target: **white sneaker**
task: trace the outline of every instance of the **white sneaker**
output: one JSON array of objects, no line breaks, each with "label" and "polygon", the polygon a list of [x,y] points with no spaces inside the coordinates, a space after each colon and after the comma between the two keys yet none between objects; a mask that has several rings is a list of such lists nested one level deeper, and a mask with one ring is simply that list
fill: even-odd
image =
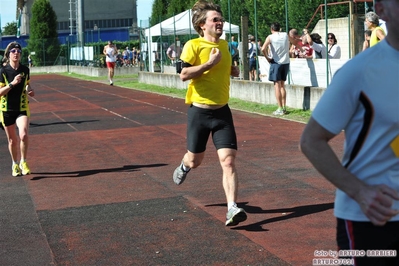
[{"label": "white sneaker", "polygon": [[275,115],[284,115],[284,110],[280,109],[278,109],[272,113]]},{"label": "white sneaker", "polygon": [[226,215],[226,221],[225,225],[228,226],[234,226],[246,220],[247,219],[247,215],[244,210],[245,209],[239,208],[236,206],[234,206],[230,208]]}]

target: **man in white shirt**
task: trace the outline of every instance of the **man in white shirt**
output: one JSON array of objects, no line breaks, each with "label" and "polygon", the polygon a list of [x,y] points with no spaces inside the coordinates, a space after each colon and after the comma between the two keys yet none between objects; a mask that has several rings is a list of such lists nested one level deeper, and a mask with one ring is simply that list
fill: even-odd
[{"label": "man in white shirt", "polygon": [[[290,47],[290,42],[296,45],[301,41],[294,36],[289,35],[285,32],[281,32],[281,27],[278,22],[274,22],[271,26],[271,33],[266,39],[261,49],[263,54],[270,65],[269,80],[274,82],[275,93],[276,99],[278,105],[278,109],[272,113],[275,115],[284,115],[286,112],[286,97],[285,82],[289,71],[290,59],[289,53]],[[298,48],[302,51],[301,47]]]},{"label": "man in white shirt", "polygon": [[114,45],[112,41],[108,41],[108,44],[104,47],[103,52],[103,53],[106,57],[106,63],[108,70],[108,77],[111,87],[113,84],[114,71],[117,57],[117,49],[115,45]]}]

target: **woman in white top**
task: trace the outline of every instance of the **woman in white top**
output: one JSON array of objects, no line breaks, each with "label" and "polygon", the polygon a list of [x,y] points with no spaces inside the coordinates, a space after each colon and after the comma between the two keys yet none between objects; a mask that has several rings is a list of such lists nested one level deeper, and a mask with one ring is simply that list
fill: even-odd
[{"label": "woman in white top", "polygon": [[329,59],[340,59],[341,55],[341,49],[339,45],[337,45],[337,40],[334,34],[332,33],[328,33],[328,55]]},{"label": "woman in white top", "polygon": [[317,33],[315,33],[309,34],[308,30],[304,28],[303,33],[305,36],[307,41],[313,50],[314,50],[313,57],[314,58],[324,59],[327,58],[326,48],[324,44],[323,44],[321,40],[321,36]]}]

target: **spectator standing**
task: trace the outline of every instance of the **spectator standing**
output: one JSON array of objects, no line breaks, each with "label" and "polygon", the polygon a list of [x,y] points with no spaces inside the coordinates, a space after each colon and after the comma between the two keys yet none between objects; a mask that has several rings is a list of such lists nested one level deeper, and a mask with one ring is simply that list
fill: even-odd
[{"label": "spectator standing", "polygon": [[233,34],[231,37],[231,41],[229,43],[229,48],[232,59],[232,65],[237,66],[238,66],[239,57],[238,42],[235,41],[235,38]]},{"label": "spectator standing", "polygon": [[[308,124],[305,128],[300,141],[301,150],[320,173],[337,188],[335,196],[334,213],[337,218],[337,232],[336,237],[339,250],[390,251],[391,257],[355,256],[353,265],[361,266],[370,265],[399,265],[399,143],[399,101],[398,84],[399,32],[397,28],[399,24],[399,0],[376,0],[375,9],[387,23],[389,35],[377,45],[361,53],[346,63],[336,74],[317,105]],[[345,135],[345,145],[343,158],[341,164],[328,142],[342,131]]]},{"label": "spectator standing", "polygon": [[248,50],[249,64],[249,77],[250,81],[257,81],[257,59],[259,47],[258,48],[257,44],[255,40],[255,37],[251,35],[249,38]]},{"label": "spectator standing", "polygon": [[271,33],[266,39],[261,49],[263,54],[270,65],[269,77],[269,81],[274,81],[275,95],[278,106],[277,110],[272,113],[275,115],[284,115],[286,112],[286,97],[285,82],[289,71],[290,61],[289,51],[290,49],[290,41],[296,46],[299,42],[298,38],[296,40],[294,35],[290,36],[285,32],[281,32],[281,25],[277,22],[273,22],[270,28]]},{"label": "spectator standing", "polygon": [[339,45],[337,44],[337,40],[334,34],[332,33],[328,33],[328,57],[331,59],[340,59],[341,57],[341,49]]},{"label": "spectator standing", "polygon": [[[136,63],[140,68],[140,70],[143,70],[143,67],[141,63],[141,51],[142,50],[138,49],[135,51],[137,52],[136,59]],[[145,60],[145,57],[143,57],[144,59],[142,60]]]},{"label": "spectator standing", "polygon": [[302,47],[302,41],[300,37],[299,36],[297,29],[291,29],[289,32],[290,35],[294,38],[298,40],[297,44],[291,44],[290,49],[290,57],[293,58],[299,58],[301,54],[301,50],[300,47]]},{"label": "spectator standing", "polygon": [[223,172],[223,186],[227,202],[226,226],[233,226],[247,219],[245,211],[236,205],[238,186],[238,179],[235,164],[237,149],[237,140],[231,111],[228,105],[230,81],[230,76],[239,76],[239,68],[231,65],[231,58],[228,48],[228,42],[222,38],[224,20],[220,6],[210,2],[200,0],[193,5],[192,12],[192,23],[200,37],[189,41],[185,44],[180,58],[183,62],[180,77],[182,81],[190,80],[185,102],[190,106],[188,112],[187,139],[187,151],[183,157],[181,164],[176,168],[173,174],[173,180],[178,185],[182,184],[190,170],[199,166],[203,160],[209,135],[211,134]]},{"label": "spectator standing", "polygon": [[168,47],[167,52],[166,52],[168,57],[171,61],[172,65],[174,65],[176,64],[176,60],[180,57],[181,52],[181,48],[179,39],[180,38],[176,37],[175,42]]},{"label": "spectator standing", "polygon": [[129,66],[130,62],[129,63],[130,51],[129,47],[125,47],[127,48],[123,51],[123,60],[124,66],[127,66],[125,67]]},{"label": "spectator standing", "polygon": [[29,124],[30,112],[28,96],[34,96],[34,92],[30,85],[30,69],[20,63],[22,51],[21,45],[16,42],[11,42],[7,47],[5,51],[5,56],[8,60],[5,66],[0,69],[0,86],[1,106],[0,111],[2,124],[8,139],[8,146],[12,161],[12,176],[26,175],[30,174],[30,169],[26,161],[29,141]]},{"label": "spectator standing", "polygon": [[370,47],[372,47],[385,38],[386,34],[383,29],[383,28],[379,26],[379,17],[376,13],[372,12],[368,12],[365,16],[365,24],[368,29],[372,31],[372,33],[370,39]]},{"label": "spectator standing", "polygon": [[28,64],[29,68],[33,67],[33,63],[30,53],[28,56]]},{"label": "spectator standing", "polygon": [[307,41],[307,38],[304,34],[301,38],[302,45],[301,43],[302,52],[298,51],[300,52],[299,56],[300,58],[311,59],[313,58],[313,50]]},{"label": "spectator standing", "polygon": [[134,66],[136,65],[137,52],[135,47],[133,47],[130,54],[131,57],[130,58],[131,65]]},{"label": "spectator standing", "polygon": [[317,33],[309,34],[308,30],[304,28],[303,32],[307,39],[307,41],[314,51],[314,55],[313,58],[327,59],[327,54],[325,45],[323,44],[321,40],[321,36]]},{"label": "spectator standing", "polygon": [[128,66],[131,67],[133,66],[133,51],[129,49],[128,52]]},{"label": "spectator standing", "polygon": [[110,85],[112,86],[113,84],[114,71],[117,58],[118,54],[118,51],[116,47],[113,43],[112,41],[108,41],[108,44],[104,47],[103,52],[103,53],[106,57],[106,63],[108,70],[108,77]]},{"label": "spectator standing", "polygon": [[370,30],[365,30],[365,39],[363,43],[363,46],[362,51],[364,51],[368,48],[370,47],[370,40],[372,31]]}]

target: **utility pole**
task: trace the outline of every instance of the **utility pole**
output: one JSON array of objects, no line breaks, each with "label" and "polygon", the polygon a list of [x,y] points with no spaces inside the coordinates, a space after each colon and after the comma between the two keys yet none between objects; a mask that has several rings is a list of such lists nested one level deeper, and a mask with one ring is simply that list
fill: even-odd
[{"label": "utility pole", "polygon": [[84,45],[85,47],[84,32],[85,34],[84,19],[84,0],[77,0],[77,11],[78,9],[77,23],[78,41],[80,48],[81,46],[82,59],[83,63],[85,62]]},{"label": "utility pole", "polygon": [[249,80],[249,68],[248,64],[249,64],[247,56],[248,50],[248,17],[246,16],[242,16],[241,19],[241,25],[242,45],[242,53],[244,54],[240,55],[240,56],[242,60],[243,68],[243,76],[244,80]]}]

